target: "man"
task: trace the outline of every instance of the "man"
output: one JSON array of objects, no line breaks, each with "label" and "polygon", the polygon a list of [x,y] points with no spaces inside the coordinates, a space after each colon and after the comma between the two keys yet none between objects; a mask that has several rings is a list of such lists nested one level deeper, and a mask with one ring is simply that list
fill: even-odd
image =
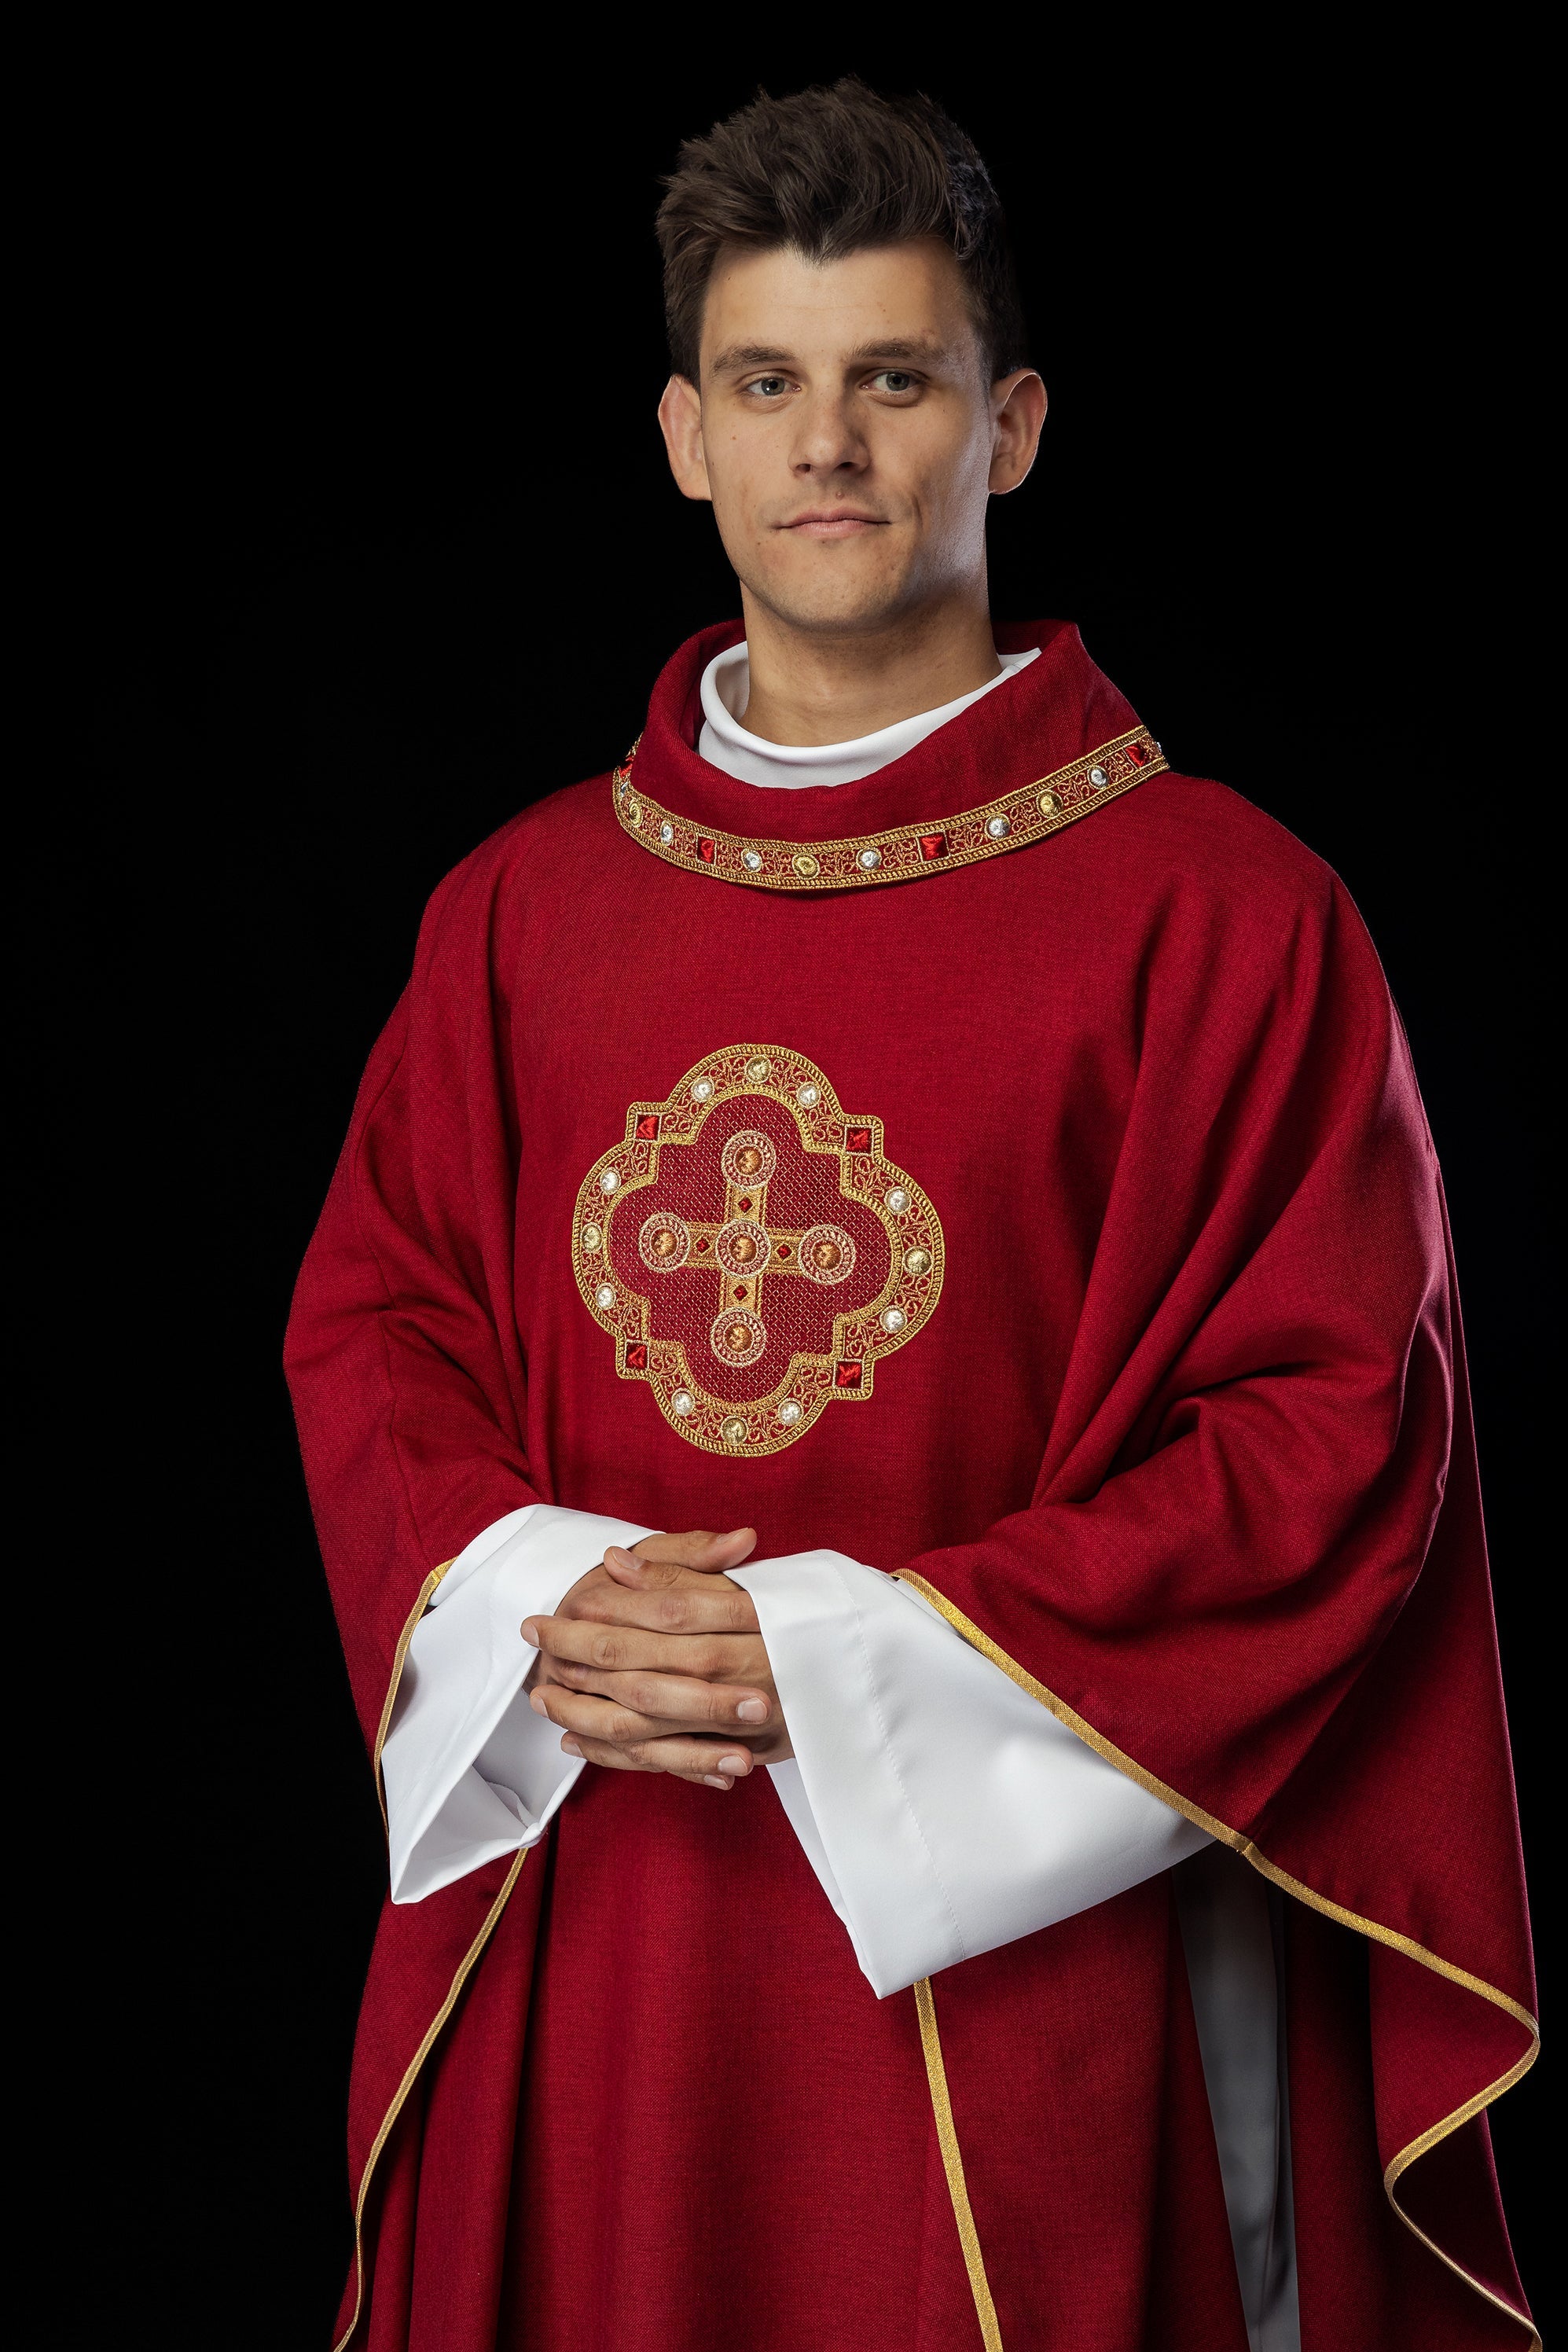
[{"label": "man", "polygon": [[430,905],[410,986],[374,1055],[298,1297],[288,1359],[315,1505],[363,1723],[384,1777],[392,1874],[357,2047],[350,2137],[359,2239],[339,2344],[549,2352],[1077,2347],[1511,2346],[1531,2338],[1491,2179],[1483,2109],[1533,2054],[1528,1941],[1450,1265],[1434,1164],[1402,1036],[1371,946],[1336,879],[1279,828],[1218,786],[1183,779],[1065,625],[994,629],[986,592],[985,510],[1028,475],[1043,421],[993,191],[976,151],[936,110],[845,84],[747,110],[685,149],[660,216],[674,371],[659,413],[679,488],[713,505],[745,614],[676,652],[624,766],[530,808],[451,875]]}]

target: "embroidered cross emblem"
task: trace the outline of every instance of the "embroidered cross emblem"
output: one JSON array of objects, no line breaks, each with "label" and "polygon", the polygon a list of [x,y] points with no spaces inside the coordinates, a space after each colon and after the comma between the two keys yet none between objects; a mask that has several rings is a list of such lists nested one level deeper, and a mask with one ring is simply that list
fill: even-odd
[{"label": "embroidered cross emblem", "polygon": [[631,1106],[624,1142],[601,1158],[580,1185],[573,1228],[578,1285],[594,1318],[617,1339],[617,1370],[650,1383],[666,1420],[685,1438],[712,1451],[768,1454],[802,1435],[830,1401],[869,1398],[876,1360],[910,1339],[935,1307],[943,1273],[941,1225],[921,1188],[883,1157],[880,1120],[845,1117],[824,1074],[791,1049],[737,1045],[706,1057],[660,1104]]}]

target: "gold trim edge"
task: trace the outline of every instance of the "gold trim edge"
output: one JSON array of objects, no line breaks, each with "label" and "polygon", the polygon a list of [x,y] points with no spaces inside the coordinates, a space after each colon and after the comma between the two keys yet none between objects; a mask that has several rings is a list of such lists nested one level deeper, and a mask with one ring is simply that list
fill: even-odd
[{"label": "gold trim edge", "polygon": [[[410,2062],[377,2130],[361,2173],[354,2204],[354,2307],[347,2328],[333,2347],[333,2352],[346,2352],[362,2317],[364,2298],[363,2219],[372,2178],[387,2139],[424,2062],[504,1909],[531,1847],[521,1847],[477,1934],[458,1966],[445,1997]],[[399,1637],[372,1753],[372,1765],[384,1830],[387,1821],[381,1758],[413,1634],[437,1587],[455,1561],[455,1555],[431,1571],[424,1580]]]},{"label": "gold trim edge", "polygon": [[938,2143],[985,2352],[1005,2352],[967,2189],[961,2151],[953,2115],[930,1979],[918,1979],[914,1986],[924,2056]]},{"label": "gold trim edge", "polygon": [[[638,743],[612,774],[612,803],[618,825],[632,841],[669,865],[747,887],[801,893],[862,888],[932,876],[1032,845],[1170,767],[1156,740],[1140,724],[1052,772],[977,807],[952,815],[859,835],[811,842],[737,835],[681,817],[637,790],[632,779]],[[941,842],[936,851],[923,850],[922,843]]]},{"label": "gold trim edge", "polygon": [[1540,2352],[1541,2339],[1531,2320],[1451,2258],[1410,2219],[1393,2191],[1400,2177],[1411,2165],[1511,2088],[1531,2067],[1540,2053],[1539,2021],[1505,1992],[1392,1928],[1336,1904],[1271,1863],[1249,1839],[1185,1797],[1134,1761],[1013,1659],[933,1584],[915,1571],[903,1570],[895,1577],[920,1592],[965,1638],[1104,1759],[1244,1859],[1268,1880],[1324,1916],[1405,1955],[1509,2014],[1531,2034],[1531,2045],[1511,2069],[1400,2149],[1384,2169],[1383,2183],[1388,2201],[1400,2221],[1476,2294],[1528,2333],[1531,2352]]},{"label": "gold trim edge", "polygon": [[354,2268],[355,2272],[355,2305],[349,2326],[334,2346],[333,2352],[346,2352],[362,2316],[364,2281],[362,2237],[363,2219],[372,2178],[384,2145],[431,2049],[500,1917],[525,1862],[533,1849],[526,1846],[519,1848],[506,1879],[469,1948],[459,1964],[446,1995],[410,2063],[383,2117],[366,2160],[355,2202]]}]

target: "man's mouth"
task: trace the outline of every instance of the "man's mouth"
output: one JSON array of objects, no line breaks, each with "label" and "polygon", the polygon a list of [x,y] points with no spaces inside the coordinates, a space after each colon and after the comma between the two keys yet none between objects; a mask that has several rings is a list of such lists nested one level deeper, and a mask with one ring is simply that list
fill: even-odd
[{"label": "man's mouth", "polygon": [[809,511],[779,527],[795,534],[824,540],[847,539],[872,529],[885,527],[885,519],[855,509],[836,508]]}]

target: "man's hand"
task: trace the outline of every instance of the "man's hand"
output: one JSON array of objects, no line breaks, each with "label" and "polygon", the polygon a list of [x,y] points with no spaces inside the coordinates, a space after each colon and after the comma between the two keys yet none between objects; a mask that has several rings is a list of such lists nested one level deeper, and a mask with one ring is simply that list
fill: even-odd
[{"label": "man's hand", "polygon": [[540,1654],[528,1682],[533,1708],[563,1728],[562,1750],[612,1769],[663,1772],[727,1790],[758,1762],[781,1762],[792,1753],[751,1596],[722,1572],[741,1563],[756,1547],[755,1530],[741,1528],[721,1537],[703,1531],[646,1537],[631,1552],[612,1546],[601,1565],[577,1582],[553,1617],[526,1620],[521,1633]]}]

